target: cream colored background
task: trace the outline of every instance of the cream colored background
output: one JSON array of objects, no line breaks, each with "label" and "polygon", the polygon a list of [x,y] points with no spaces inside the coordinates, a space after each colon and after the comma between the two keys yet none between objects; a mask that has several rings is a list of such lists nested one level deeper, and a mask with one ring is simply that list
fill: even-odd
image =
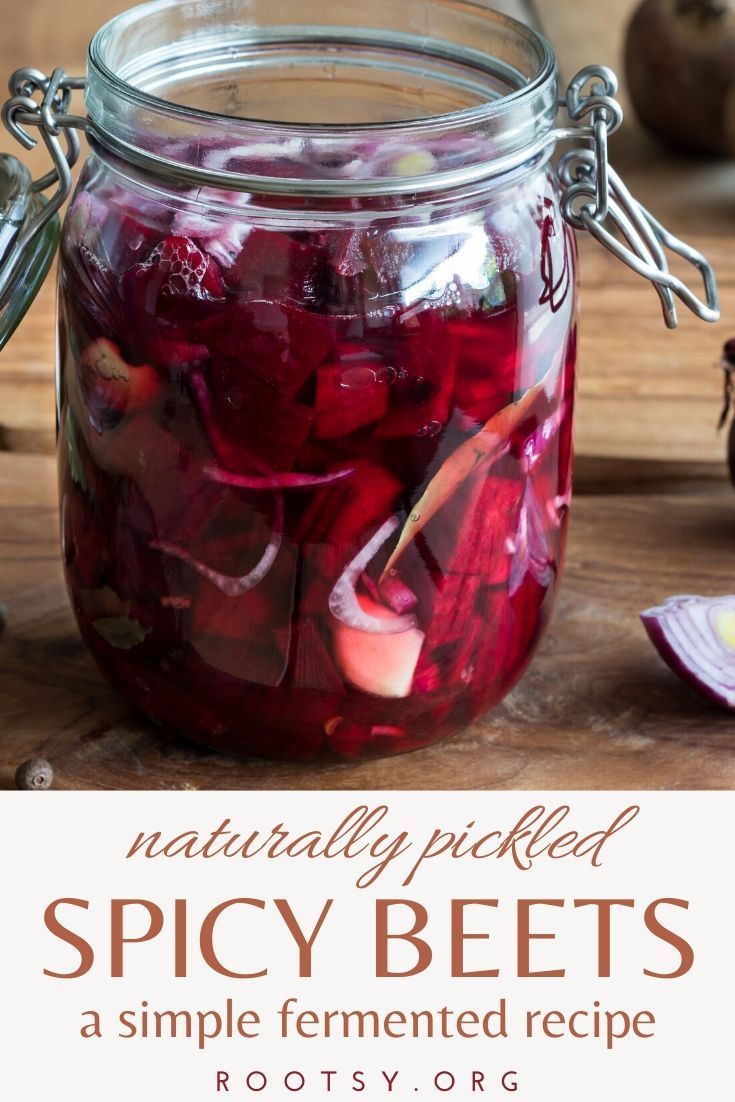
[{"label": "cream colored background", "polygon": [[[301,1067],[319,1085],[319,1069],[365,1069],[372,1087],[361,1094],[313,1089],[291,1096],[281,1086],[255,1096],[240,1087],[226,1097],[276,1102],[357,1098],[463,1102],[515,1098],[517,1102],[616,1102],[651,1098],[677,1102],[732,1097],[732,991],[735,980],[731,915],[735,904],[730,843],[735,802],[733,794],[537,793],[322,793],[317,802],[307,793],[155,793],[4,794],[3,814],[14,830],[5,832],[0,867],[5,892],[0,917],[1,1030],[0,1098],[25,1102],[55,1099],[84,1102],[174,1099],[180,1102],[214,1101],[215,1070],[280,1072]],[[408,889],[401,886],[410,853],[372,887],[359,892],[353,885],[370,860],[248,861],[125,861],[123,857],[140,830],[162,829],[168,837],[193,828],[208,834],[228,816],[238,832],[266,831],[282,821],[288,829],[332,831],[358,802],[389,804],[388,833],[407,829],[424,841],[438,827],[459,832],[471,818],[486,830],[508,829],[534,804],[571,804],[570,829],[600,830],[633,802],[643,805],[640,817],[607,845],[601,870],[582,862],[541,860],[527,873],[504,861],[469,862],[440,859],[426,865]],[[82,1040],[77,1033],[81,1011],[95,1007],[111,1022],[119,1011],[147,999],[152,1009],[219,1008],[229,996],[241,1010],[256,1008],[267,1018],[292,994],[304,1008],[490,1009],[505,995],[514,1026],[531,1009],[572,1011],[600,1000],[604,1007],[653,1011],[659,1024],[654,1039],[622,1042],[612,1056],[594,1041],[551,1040],[529,1043],[518,1034],[502,1041],[304,1040],[280,1044],[267,1027],[261,1041],[216,1041],[202,1054],[189,1041],[122,1041],[106,1030],[102,1040]],[[218,931],[217,950],[231,968],[271,970],[266,980],[232,981],[209,972],[198,958],[198,923],[212,906],[234,897],[286,898],[307,929],[330,897],[336,901],[314,946],[314,977],[299,981],[295,946],[270,901],[265,912],[231,910]],[[168,925],[156,942],[127,948],[127,978],[109,981],[109,898],[151,898],[171,917],[174,898],[189,900],[190,978],[172,980],[172,938]],[[373,899],[412,898],[428,907],[435,962],[421,977],[378,981],[374,978]],[[534,911],[534,929],[556,933],[556,940],[532,943],[534,968],[568,967],[566,979],[515,980],[515,899],[635,898],[637,909],[613,909],[613,977],[597,980],[596,914],[591,908]],[[50,936],[43,926],[43,909],[54,899],[73,896],[90,900],[90,911],[63,914],[94,945],[99,958],[94,972],[76,982],[45,979],[42,969],[69,970],[78,955]],[[490,932],[490,940],[467,943],[469,967],[500,967],[500,978],[451,980],[449,976],[449,899],[498,898],[498,911],[474,912],[470,929]],[[644,930],[641,911],[652,899],[689,898],[691,910],[660,912],[694,947],[697,961],[687,977],[669,981],[643,977],[643,967],[665,971],[676,965],[678,954]],[[521,1088],[513,1096],[495,1089],[473,1096],[466,1087],[473,1067],[491,1074],[516,1068]],[[430,1074],[445,1067],[464,1074],[463,1087],[443,1096],[431,1090]],[[397,1091],[377,1089],[375,1069],[400,1070]],[[131,915],[130,933],[146,928]]]}]

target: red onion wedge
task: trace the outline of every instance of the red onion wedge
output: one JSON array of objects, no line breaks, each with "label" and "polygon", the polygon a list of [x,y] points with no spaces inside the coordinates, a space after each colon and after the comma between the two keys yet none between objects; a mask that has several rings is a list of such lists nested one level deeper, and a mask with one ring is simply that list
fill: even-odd
[{"label": "red onion wedge", "polygon": [[386,521],[351,562],[347,566],[333,588],[329,598],[329,608],[335,618],[347,626],[357,630],[375,634],[397,634],[411,630],[416,627],[416,618],[412,615],[389,615],[384,618],[373,615],[365,611],[357,597],[356,588],[360,576],[383,545],[397,529],[399,525],[398,519],[394,515]]},{"label": "red onion wedge", "polygon": [[190,566],[228,597],[238,597],[259,585],[272,568],[282,543],[283,516],[283,499],[278,497],[271,537],[261,558],[251,571],[239,577],[230,576],[217,571],[198,560],[183,548],[178,545],[159,540],[151,541],[151,548],[176,558]]},{"label": "red onion wedge", "polygon": [[735,595],[711,598],[687,595],[667,597],[664,603],[641,613],[641,619],[651,640],[663,659],[675,673],[720,705],[735,709]]},{"label": "red onion wedge", "polygon": [[213,481],[229,486],[251,490],[306,490],[332,484],[352,477],[355,472],[355,467],[347,467],[320,475],[297,472],[275,472],[270,475],[259,476],[233,473],[213,465],[204,468],[204,473]]}]

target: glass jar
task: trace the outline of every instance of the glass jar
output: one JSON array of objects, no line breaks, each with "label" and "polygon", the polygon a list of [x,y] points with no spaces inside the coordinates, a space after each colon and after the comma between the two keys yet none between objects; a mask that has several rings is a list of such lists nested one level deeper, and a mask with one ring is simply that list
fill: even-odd
[{"label": "glass jar", "polygon": [[[90,152],[64,224],[60,269],[59,454],[63,557],[71,600],[86,644],[112,685],[149,717],[212,747],[240,754],[301,759],[389,754],[423,746],[462,727],[497,703],[520,678],[548,621],[560,575],[570,497],[576,328],[575,224],[603,236],[609,184],[604,158],[607,131],[619,121],[609,85],[581,97],[588,73],[570,90],[569,108],[594,147],[563,169],[567,193],[550,161],[557,140],[582,131],[554,129],[559,106],[554,55],[539,35],[479,3],[415,0],[366,7],[351,0],[214,0],[207,4],[164,1],[135,8],[101,29],[91,42],[86,90]],[[609,201],[627,239],[628,261],[654,280],[672,321],[673,293],[695,298],[666,272],[657,226],[633,203]],[[40,87],[59,133],[74,127],[63,79]],[[25,105],[6,114],[16,127],[34,122],[26,85]],[[714,285],[705,266],[709,302],[698,312],[716,314]]]}]

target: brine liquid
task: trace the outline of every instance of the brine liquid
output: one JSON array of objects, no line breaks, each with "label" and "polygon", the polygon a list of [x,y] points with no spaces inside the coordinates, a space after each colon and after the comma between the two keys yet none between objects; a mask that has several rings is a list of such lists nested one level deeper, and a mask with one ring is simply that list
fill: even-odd
[{"label": "brine liquid", "polygon": [[152,203],[88,168],[65,226],[62,267],[61,505],[65,567],[74,607],[85,640],[109,680],[145,714],[187,736],[236,753],[305,759],[324,752],[346,757],[397,752],[423,745],[463,726],[498,702],[520,678],[548,617],[561,563],[570,490],[573,375],[575,358],[573,244],[558,215],[554,185],[543,173],[509,189],[485,208],[427,214],[302,223],[246,209],[230,220]]}]

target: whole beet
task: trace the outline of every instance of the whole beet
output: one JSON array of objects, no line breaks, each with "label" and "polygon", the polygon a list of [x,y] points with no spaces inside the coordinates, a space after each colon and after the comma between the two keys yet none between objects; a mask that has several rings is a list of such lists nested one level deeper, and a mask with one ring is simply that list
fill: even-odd
[{"label": "whole beet", "polygon": [[725,156],[735,154],[735,4],[729,0],[644,0],[634,14],[627,30],[625,60],[630,95],[639,118],[644,127],[674,150],[691,154]]}]

